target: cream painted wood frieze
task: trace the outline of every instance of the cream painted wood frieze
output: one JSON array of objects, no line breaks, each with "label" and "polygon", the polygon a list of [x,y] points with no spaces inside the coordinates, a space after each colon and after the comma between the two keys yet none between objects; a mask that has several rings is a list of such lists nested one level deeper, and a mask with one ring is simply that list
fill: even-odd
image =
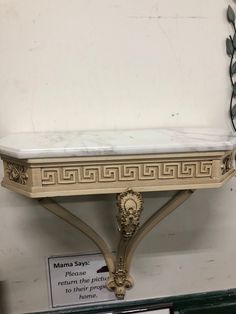
[{"label": "cream painted wood frieze", "polygon": [[[4,177],[2,181],[2,186],[31,198],[38,198],[41,205],[73,226],[83,232],[96,243],[104,255],[110,274],[107,284],[108,288],[114,290],[118,298],[124,298],[126,288],[132,287],[133,281],[129,273],[131,260],[136,247],[145,235],[164,218],[191,196],[194,190],[206,188],[218,188],[235,175],[235,168],[234,164],[236,143],[236,137],[229,132],[216,129],[152,129],[136,130],[35,133],[12,134],[0,140],[0,152],[4,167]],[[93,229],[60,205],[55,202],[51,197],[96,194],[116,193],[118,210],[117,225],[120,232],[120,241],[115,258],[105,241]],[[156,191],[169,191],[178,189],[179,192],[140,227],[140,217],[143,210],[143,200],[141,192]]]},{"label": "cream painted wood frieze", "polygon": [[163,154],[149,155],[110,156],[82,157],[49,158],[41,159],[25,159],[19,160],[4,155],[2,158],[4,165],[5,174],[2,185],[10,189],[32,198],[51,197],[56,196],[115,193],[119,193],[131,187],[136,189],[141,192],[149,191],[174,190],[219,187],[229,178],[234,175],[233,158],[233,154],[230,150],[221,152],[203,152]]}]

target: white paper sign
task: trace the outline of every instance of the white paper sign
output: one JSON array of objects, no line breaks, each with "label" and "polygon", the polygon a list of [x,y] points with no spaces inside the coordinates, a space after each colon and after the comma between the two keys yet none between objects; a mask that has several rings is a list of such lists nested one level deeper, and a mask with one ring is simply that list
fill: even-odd
[{"label": "white paper sign", "polygon": [[116,300],[115,299],[114,293],[107,290],[106,283],[109,273],[102,254],[89,254],[85,255],[59,256],[48,257],[48,270],[49,286],[51,302],[52,307],[62,307],[82,304],[96,302]]}]

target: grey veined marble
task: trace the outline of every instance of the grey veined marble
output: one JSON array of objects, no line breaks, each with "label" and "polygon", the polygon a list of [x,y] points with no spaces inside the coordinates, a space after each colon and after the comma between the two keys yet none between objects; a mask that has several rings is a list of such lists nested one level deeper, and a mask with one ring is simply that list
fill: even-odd
[{"label": "grey veined marble", "polygon": [[0,139],[0,153],[6,155],[21,159],[28,158],[55,157],[95,156],[104,155],[119,155],[142,154],[163,153],[207,151],[230,150],[236,148],[236,135],[226,130],[201,128],[177,128],[157,129],[142,129],[95,131],[52,132],[36,133],[22,133],[12,134]]}]

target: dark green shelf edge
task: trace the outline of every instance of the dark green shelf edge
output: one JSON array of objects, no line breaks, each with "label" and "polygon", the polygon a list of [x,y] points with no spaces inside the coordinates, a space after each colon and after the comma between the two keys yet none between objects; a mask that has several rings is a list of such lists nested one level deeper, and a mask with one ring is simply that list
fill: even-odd
[{"label": "dark green shelf edge", "polygon": [[236,303],[230,304],[225,303],[227,304],[214,305],[210,305],[201,307],[193,308],[189,308],[185,310],[182,310],[178,313],[181,314],[235,314],[236,312]]},{"label": "dark green shelf edge", "polygon": [[[230,289],[228,290],[218,291],[202,293],[183,295],[160,298],[155,298],[142,300],[132,301],[124,301],[113,303],[91,304],[84,306],[75,307],[68,309],[54,309],[49,311],[43,312],[34,312],[34,314],[49,314],[53,313],[64,314],[74,314],[78,313],[83,314],[97,314],[106,312],[121,313],[128,310],[137,309],[141,310],[144,309],[155,309],[159,307],[161,308],[167,306],[172,307],[173,311],[178,311],[182,314],[211,313],[236,313],[236,289]],[[212,309],[218,309],[220,310],[218,312],[214,310]],[[226,311],[227,307],[229,310]]]}]

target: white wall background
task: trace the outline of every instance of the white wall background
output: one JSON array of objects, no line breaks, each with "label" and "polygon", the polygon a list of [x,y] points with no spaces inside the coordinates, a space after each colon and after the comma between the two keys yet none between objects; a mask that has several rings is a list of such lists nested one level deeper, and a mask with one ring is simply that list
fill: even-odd
[{"label": "white wall background", "polygon": [[[231,31],[225,17],[226,6],[234,1],[211,0],[4,0],[0,0],[0,136],[15,132],[90,129],[105,129],[190,126],[230,128],[228,109],[230,86],[228,75],[228,58],[225,52],[225,38]],[[236,183],[233,178],[223,189],[197,192],[189,201],[163,222],[144,241],[139,247],[132,268],[132,274],[136,278],[135,289],[128,291],[127,300],[225,289],[236,287],[235,261],[236,257],[236,235],[235,220]],[[19,313],[49,309],[45,263],[45,257],[57,253],[66,253],[95,250],[95,246],[82,235],[43,209],[34,201],[0,188],[0,278],[8,280],[12,312]],[[66,198],[63,203],[91,223],[109,239],[113,248],[116,241],[115,236],[114,200],[112,196]],[[145,198],[146,216],[169,197],[169,193],[146,193]]]}]

